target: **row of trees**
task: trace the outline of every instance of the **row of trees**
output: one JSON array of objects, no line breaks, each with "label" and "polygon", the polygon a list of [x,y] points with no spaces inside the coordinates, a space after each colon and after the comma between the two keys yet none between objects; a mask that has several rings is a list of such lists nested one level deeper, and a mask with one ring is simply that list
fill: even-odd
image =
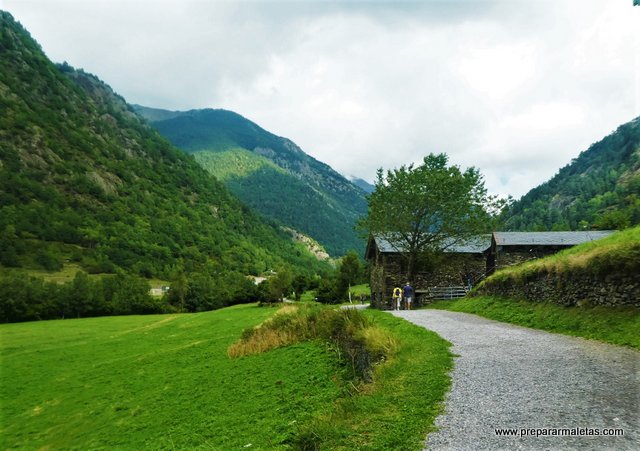
[{"label": "row of trees", "polygon": [[303,273],[296,274],[290,267],[282,266],[270,277],[258,285],[240,272],[220,271],[218,267],[207,267],[208,271],[188,273],[179,270],[170,281],[170,290],[162,297],[151,297],[148,281],[138,276],[120,271],[115,275],[91,276],[82,271],[78,272],[72,281],[65,284],[59,284],[28,276],[20,271],[0,273],[0,322],[11,322],[118,315],[209,311],[240,303],[256,302],[267,303],[281,302],[286,298],[299,300],[306,290],[318,290],[318,300],[328,303],[338,302],[347,298],[349,286],[364,281],[364,268],[356,253],[351,250],[334,271],[321,276],[310,276]]},{"label": "row of trees", "polygon": [[18,272],[0,275],[0,322],[13,322],[52,319],[112,315],[162,313],[172,310],[160,299],[150,297],[148,281],[135,276],[122,273],[101,278],[91,278],[84,272],[78,272],[72,282],[61,285],[38,278],[26,276]]}]

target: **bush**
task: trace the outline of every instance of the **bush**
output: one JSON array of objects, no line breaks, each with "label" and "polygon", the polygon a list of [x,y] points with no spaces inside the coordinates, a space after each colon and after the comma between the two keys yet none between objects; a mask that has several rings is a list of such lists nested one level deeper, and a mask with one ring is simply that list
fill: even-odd
[{"label": "bush", "polygon": [[245,330],[242,334],[241,339],[229,347],[228,355],[233,358],[264,352],[279,347],[302,341],[320,339],[330,344],[341,360],[349,366],[353,378],[367,382],[372,380],[372,373],[374,365],[392,356],[397,348],[397,342],[390,332],[374,325],[360,312],[354,309],[338,309],[309,305],[300,306],[288,305],[279,310],[274,316],[255,328]]}]

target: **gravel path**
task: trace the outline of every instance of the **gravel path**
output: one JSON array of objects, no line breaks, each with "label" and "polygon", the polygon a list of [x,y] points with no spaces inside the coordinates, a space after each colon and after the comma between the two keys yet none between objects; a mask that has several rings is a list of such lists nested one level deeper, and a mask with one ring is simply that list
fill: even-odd
[{"label": "gravel path", "polygon": [[[429,450],[514,450],[518,449],[553,450],[640,450],[640,352],[616,346],[506,324],[463,313],[433,310],[392,312],[397,316],[434,331],[453,344],[452,351],[457,356],[452,376],[452,388],[447,396],[445,412],[436,419],[438,431],[429,435],[426,445]],[[560,436],[512,437],[496,436],[495,428],[586,428],[597,429],[620,428],[624,430],[624,437],[564,437]]]}]

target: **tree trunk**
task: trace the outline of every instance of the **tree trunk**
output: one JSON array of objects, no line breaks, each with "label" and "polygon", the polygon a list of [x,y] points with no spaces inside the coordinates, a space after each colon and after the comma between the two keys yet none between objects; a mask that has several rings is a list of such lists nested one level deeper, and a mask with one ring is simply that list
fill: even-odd
[{"label": "tree trunk", "polygon": [[416,258],[416,254],[412,252],[411,251],[408,255],[407,277],[407,278],[406,282],[413,283],[414,278],[415,266]]}]

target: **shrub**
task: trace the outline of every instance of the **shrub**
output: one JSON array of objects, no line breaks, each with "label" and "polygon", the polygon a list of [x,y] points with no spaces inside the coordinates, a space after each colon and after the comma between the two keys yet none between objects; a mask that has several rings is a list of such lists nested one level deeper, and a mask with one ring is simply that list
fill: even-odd
[{"label": "shrub", "polygon": [[354,378],[368,382],[372,380],[374,365],[391,357],[397,349],[397,341],[389,331],[374,325],[360,312],[354,309],[337,309],[312,305],[297,306],[287,305],[279,310],[275,315],[255,328],[245,330],[239,340],[228,348],[229,357],[236,358],[269,350],[302,341],[318,339],[327,342],[336,352],[339,358],[349,366]]}]

